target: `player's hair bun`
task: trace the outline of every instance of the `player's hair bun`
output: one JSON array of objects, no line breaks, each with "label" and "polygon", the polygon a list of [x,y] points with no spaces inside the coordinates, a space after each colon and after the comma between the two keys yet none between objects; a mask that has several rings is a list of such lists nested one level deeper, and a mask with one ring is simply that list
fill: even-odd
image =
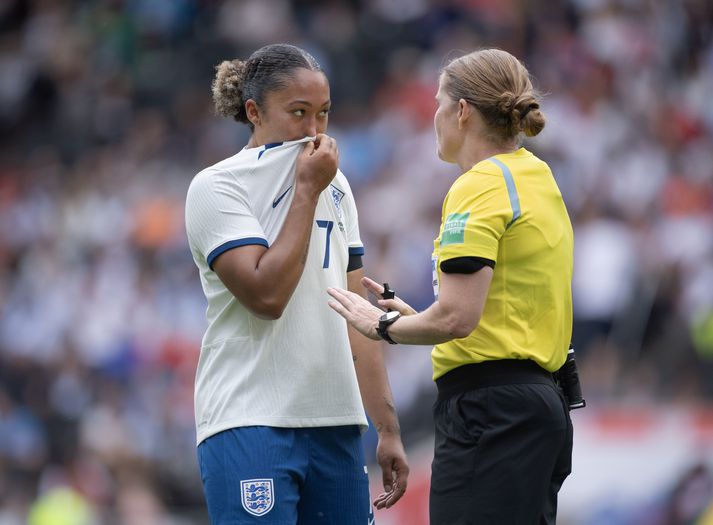
[{"label": "player's hair bun", "polygon": [[244,105],[243,94],[243,87],[245,78],[246,67],[246,63],[237,59],[230,61],[224,61],[216,67],[216,75],[212,85],[212,90],[215,110],[218,115],[234,118],[238,122],[249,123]]}]

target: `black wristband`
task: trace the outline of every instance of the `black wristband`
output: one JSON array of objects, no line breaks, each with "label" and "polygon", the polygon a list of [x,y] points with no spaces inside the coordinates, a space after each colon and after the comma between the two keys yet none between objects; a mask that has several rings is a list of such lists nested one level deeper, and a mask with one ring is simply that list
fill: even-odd
[{"label": "black wristband", "polygon": [[379,322],[376,328],[376,330],[379,336],[390,344],[397,344],[389,335],[387,330],[389,326],[398,320],[401,316],[400,312],[395,311],[391,311],[384,314],[379,318]]},{"label": "black wristband", "polygon": [[388,343],[393,345],[398,344],[393,340],[392,340],[388,333],[388,327],[384,327],[383,329],[379,327],[376,328],[377,332],[381,338],[387,342]]}]

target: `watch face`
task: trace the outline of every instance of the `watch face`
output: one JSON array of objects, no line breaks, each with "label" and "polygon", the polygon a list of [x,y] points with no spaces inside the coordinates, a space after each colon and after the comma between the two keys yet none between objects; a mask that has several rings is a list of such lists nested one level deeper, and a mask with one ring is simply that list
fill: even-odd
[{"label": "watch face", "polygon": [[382,321],[389,321],[397,318],[401,315],[400,312],[396,311],[390,311],[383,314],[380,319]]}]

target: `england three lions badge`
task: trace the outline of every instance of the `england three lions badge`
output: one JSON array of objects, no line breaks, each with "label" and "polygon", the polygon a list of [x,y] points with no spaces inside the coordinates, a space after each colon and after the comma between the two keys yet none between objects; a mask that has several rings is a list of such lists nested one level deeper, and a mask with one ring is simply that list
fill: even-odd
[{"label": "england three lions badge", "polygon": [[249,513],[255,516],[261,516],[266,514],[273,508],[274,502],[274,488],[273,479],[253,479],[249,480],[241,480],[241,498],[244,509]]}]

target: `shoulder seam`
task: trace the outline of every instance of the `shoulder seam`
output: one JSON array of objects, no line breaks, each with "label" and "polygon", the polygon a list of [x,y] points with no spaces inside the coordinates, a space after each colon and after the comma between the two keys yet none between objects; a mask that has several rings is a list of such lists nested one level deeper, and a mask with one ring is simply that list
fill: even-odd
[{"label": "shoulder seam", "polygon": [[521,209],[516,186],[511,172],[508,166],[494,157],[490,157],[489,160],[498,167],[500,168],[505,182],[512,211],[512,219],[506,226],[507,230],[521,215]]}]

